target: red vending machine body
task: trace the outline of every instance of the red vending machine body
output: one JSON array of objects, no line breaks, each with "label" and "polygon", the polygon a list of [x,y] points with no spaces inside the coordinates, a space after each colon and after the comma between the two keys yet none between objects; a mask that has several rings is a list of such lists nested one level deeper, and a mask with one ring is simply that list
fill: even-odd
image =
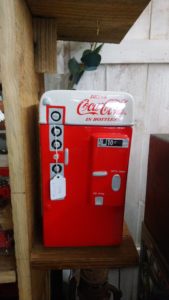
[{"label": "red vending machine body", "polygon": [[84,246],[107,245],[115,245],[121,243],[127,177],[129,157],[132,133],[133,115],[133,99],[129,94],[125,93],[78,91],[50,91],[43,94],[40,104],[40,134],[41,156],[42,192],[43,224],[44,246]]}]

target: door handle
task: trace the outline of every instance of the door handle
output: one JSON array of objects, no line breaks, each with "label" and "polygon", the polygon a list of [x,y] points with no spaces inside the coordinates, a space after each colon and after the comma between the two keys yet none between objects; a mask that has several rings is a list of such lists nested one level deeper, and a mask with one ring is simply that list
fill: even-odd
[{"label": "door handle", "polygon": [[108,174],[108,172],[106,171],[95,171],[91,174],[94,176],[98,177],[107,176]]},{"label": "door handle", "polygon": [[121,178],[119,174],[115,174],[114,176],[113,174],[112,181],[112,190],[116,192],[118,192],[120,190],[121,184]]},{"label": "door handle", "polygon": [[69,163],[69,149],[67,148],[65,148],[64,157],[64,161],[65,165],[68,165]]}]

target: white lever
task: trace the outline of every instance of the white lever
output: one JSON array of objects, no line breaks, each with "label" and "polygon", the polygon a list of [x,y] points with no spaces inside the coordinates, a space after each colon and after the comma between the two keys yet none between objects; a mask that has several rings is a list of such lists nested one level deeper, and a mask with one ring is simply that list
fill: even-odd
[{"label": "white lever", "polygon": [[107,176],[108,174],[108,172],[106,171],[95,171],[91,174],[94,176],[100,177],[103,176]]},{"label": "white lever", "polygon": [[69,161],[69,149],[67,148],[65,148],[64,159],[65,166],[66,165],[68,165]]}]

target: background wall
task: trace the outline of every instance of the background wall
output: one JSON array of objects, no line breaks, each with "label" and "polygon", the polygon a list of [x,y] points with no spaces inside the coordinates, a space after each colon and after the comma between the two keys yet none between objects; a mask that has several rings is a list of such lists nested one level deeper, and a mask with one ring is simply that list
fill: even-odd
[{"label": "background wall", "polygon": [[[139,246],[140,242],[141,223],[143,219],[146,188],[146,181],[149,138],[151,133],[169,133],[169,49],[169,0],[152,0],[149,5],[128,33],[120,45],[105,44],[102,50],[102,63],[98,70],[91,72],[86,72],[76,88],[81,89],[106,90],[126,91],[132,94],[135,100],[135,122],[130,161],[126,199],[126,203],[125,218],[137,246]],[[53,75],[46,75],[46,89],[65,88],[67,80],[67,63],[69,58],[73,56],[79,58],[83,50],[89,44],[70,42],[58,42],[58,59],[57,74]],[[127,300],[136,299],[136,270],[123,270],[121,273],[121,287],[125,296],[123,299]],[[111,276],[115,282],[118,281],[118,273],[114,271]]]}]

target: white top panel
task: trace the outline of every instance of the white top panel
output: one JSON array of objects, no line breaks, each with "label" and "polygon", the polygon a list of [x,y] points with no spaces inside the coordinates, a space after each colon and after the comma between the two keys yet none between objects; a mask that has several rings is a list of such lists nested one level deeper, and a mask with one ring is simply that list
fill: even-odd
[{"label": "white top panel", "polygon": [[86,125],[118,126],[133,125],[133,98],[130,94],[121,92],[103,91],[85,91],[63,90],[53,90],[44,93],[41,98],[40,105],[40,115],[39,122],[43,124],[47,123],[47,112],[46,114],[47,107],[54,106],[58,106],[65,107],[65,124]]}]

